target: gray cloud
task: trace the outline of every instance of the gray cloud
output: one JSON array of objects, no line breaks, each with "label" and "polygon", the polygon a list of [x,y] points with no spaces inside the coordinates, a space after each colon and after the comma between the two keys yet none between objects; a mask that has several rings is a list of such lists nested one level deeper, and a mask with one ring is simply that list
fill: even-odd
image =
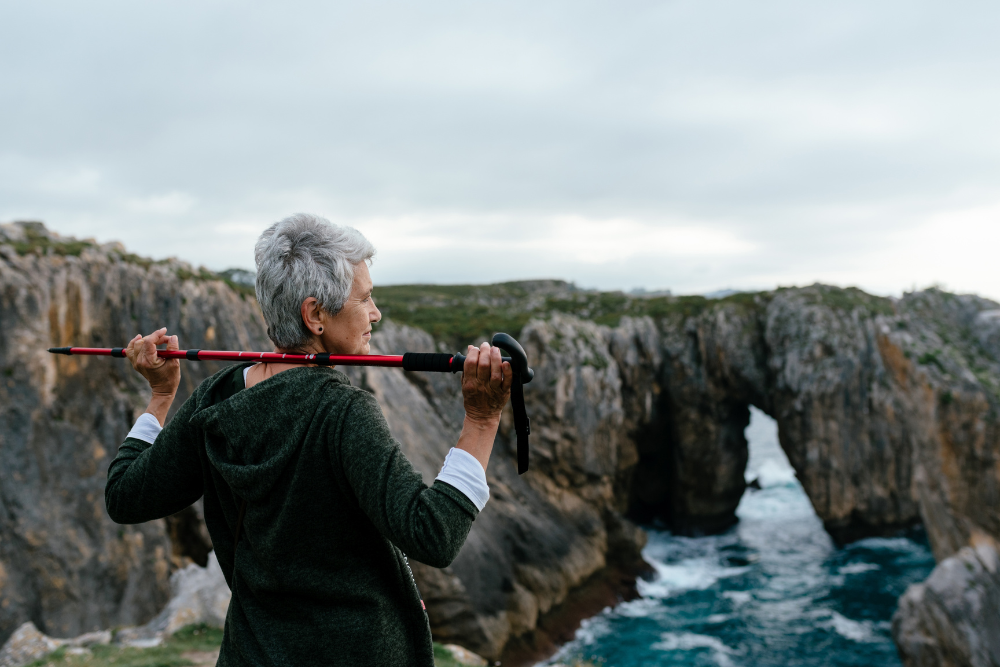
[{"label": "gray cloud", "polygon": [[271,221],[295,210],[311,210],[362,228],[383,247],[374,277],[388,281],[477,281],[554,275],[601,287],[670,287],[680,291],[828,280],[889,292],[935,281],[1000,297],[1000,278],[987,269],[1000,236],[994,212],[1000,202],[998,136],[1000,46],[995,46],[1000,9],[990,3],[802,3],[779,2],[493,3],[286,3],[270,6],[235,3],[6,3],[0,12],[0,219],[41,218],[61,232],[123,241],[140,253],[178,256],[216,268],[251,264],[252,237]]}]

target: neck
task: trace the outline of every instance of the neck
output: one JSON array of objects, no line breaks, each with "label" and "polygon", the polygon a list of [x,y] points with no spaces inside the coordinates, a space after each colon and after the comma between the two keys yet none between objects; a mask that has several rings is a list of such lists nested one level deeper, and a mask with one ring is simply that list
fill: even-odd
[{"label": "neck", "polygon": [[287,348],[275,347],[273,352],[281,354],[318,354],[328,352],[322,344],[321,339],[317,336],[315,336],[304,345],[292,348]]}]

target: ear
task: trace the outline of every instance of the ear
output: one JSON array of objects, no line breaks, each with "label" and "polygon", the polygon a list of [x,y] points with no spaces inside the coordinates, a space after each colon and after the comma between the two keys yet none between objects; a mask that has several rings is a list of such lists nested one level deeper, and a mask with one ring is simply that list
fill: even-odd
[{"label": "ear", "polygon": [[325,313],[323,311],[315,297],[308,297],[302,303],[300,309],[302,321],[305,327],[314,335],[319,336],[324,328]]}]

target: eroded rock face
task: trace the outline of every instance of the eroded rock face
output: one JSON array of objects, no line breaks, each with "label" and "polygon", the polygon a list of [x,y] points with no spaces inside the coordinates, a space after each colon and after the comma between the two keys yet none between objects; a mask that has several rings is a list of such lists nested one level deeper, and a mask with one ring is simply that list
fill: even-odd
[{"label": "eroded rock face", "polygon": [[[40,227],[0,226],[0,642],[27,620],[49,636],[67,637],[107,627],[143,624],[168,602],[170,570],[185,563],[174,551],[162,521],[121,527],[109,519],[103,505],[107,466],[149,397],[148,388],[123,359],[72,357],[47,354],[47,347],[71,345],[108,347],[125,344],[133,335],[165,325],[190,347],[268,350],[263,325],[252,297],[243,298],[220,281],[181,279],[194,274],[190,266],[178,262],[150,263],[130,256],[117,244],[99,247],[59,238]],[[214,363],[187,364],[183,371],[177,406],[203,378],[219,368]]]},{"label": "eroded rock face", "polygon": [[905,667],[1000,667],[1000,556],[994,543],[984,539],[975,547],[964,547],[956,554],[940,562],[925,582],[912,585],[901,598],[899,607],[893,619],[892,632]]},{"label": "eroded rock face", "polygon": [[[651,346],[659,335],[661,366],[652,361],[625,366],[622,377],[642,376],[652,414],[643,432],[634,431],[641,459],[632,491],[631,511],[643,519],[658,518],[682,533],[713,532],[731,524],[744,486],[746,408],[753,403],[778,421],[780,442],[827,530],[840,542],[886,533],[923,520],[938,559],[946,557],[965,545],[974,531],[1000,537],[1000,467],[1000,390],[1000,319],[997,304],[983,299],[928,290],[895,301],[820,285],[720,301],[695,314],[675,313],[644,325]],[[622,328],[636,328],[637,322],[623,320]]]}]

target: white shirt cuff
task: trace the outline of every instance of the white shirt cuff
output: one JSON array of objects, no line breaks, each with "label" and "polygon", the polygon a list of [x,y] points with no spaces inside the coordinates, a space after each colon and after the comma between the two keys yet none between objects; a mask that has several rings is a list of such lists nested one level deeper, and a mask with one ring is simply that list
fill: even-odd
[{"label": "white shirt cuff", "polygon": [[156,417],[149,413],[143,413],[137,420],[129,433],[127,437],[141,440],[146,442],[152,444],[162,429]]},{"label": "white shirt cuff", "polygon": [[464,494],[480,511],[484,508],[489,498],[489,489],[486,478],[485,471],[480,463],[473,455],[462,449],[452,448],[447,455],[441,470],[436,479],[446,483],[454,487]]}]

